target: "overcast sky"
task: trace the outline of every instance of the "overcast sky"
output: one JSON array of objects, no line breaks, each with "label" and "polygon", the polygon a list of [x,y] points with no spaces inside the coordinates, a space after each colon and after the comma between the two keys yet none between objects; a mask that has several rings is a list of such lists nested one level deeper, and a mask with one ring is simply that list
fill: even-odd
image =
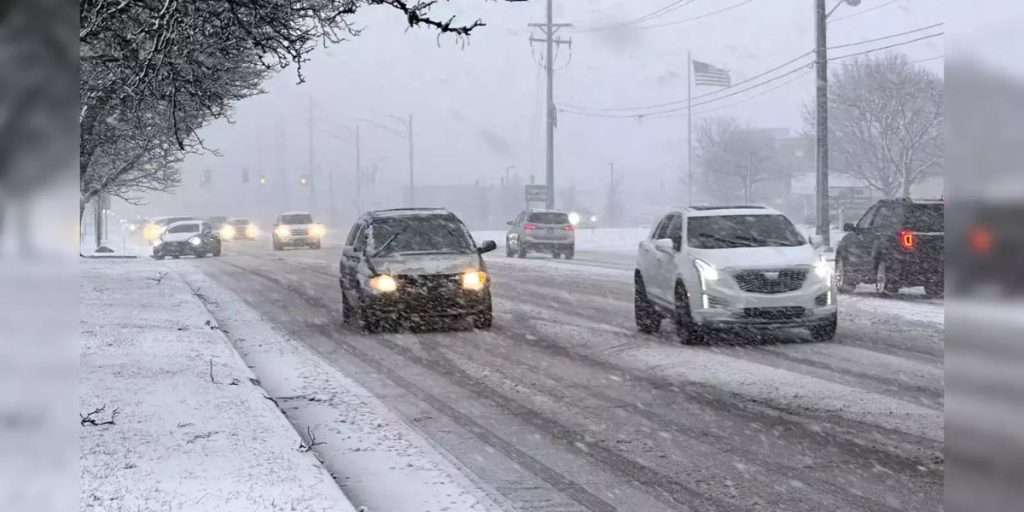
[{"label": "overcast sky", "polygon": [[[335,170],[334,178],[343,183],[353,177],[354,148],[350,129],[360,117],[402,128],[386,116],[414,116],[418,184],[442,184],[474,182],[497,183],[509,165],[543,183],[543,73],[536,60],[542,47],[530,48],[528,23],[544,21],[544,2],[513,3],[455,0],[436,9],[434,15],[457,14],[464,23],[480,16],[488,25],[475,30],[466,48],[445,37],[438,48],[435,33],[425,28],[406,30],[402,15],[389,7],[363,8],[352,20],[365,30],[360,37],[313,53],[304,70],[307,82],[297,86],[294,67],[286,70],[265,84],[266,94],[238,103],[234,123],[216,122],[201,133],[223,155],[189,157],[184,166],[186,185],[197,181],[202,168],[212,168],[215,176],[237,176],[245,166],[255,175],[276,175],[281,165],[294,177],[308,169],[308,107],[313,101],[315,168]],[[694,21],[647,29],[628,28],[592,32],[584,29],[625,22],[672,4],[674,0],[555,0],[556,21],[575,24],[560,34],[573,40],[572,50],[563,47],[557,58],[556,103],[598,108],[628,107],[677,101],[686,98],[686,55],[731,71],[733,83],[757,75],[808,51],[813,47],[812,0],[696,0],[640,25],[657,25],[684,20],[742,3],[739,7]],[[598,119],[560,114],[556,141],[557,183],[583,185],[607,174],[607,162],[614,161],[624,176],[633,173],[671,175],[682,172],[686,155],[686,117],[656,119]],[[938,23],[945,19],[938,0],[864,0],[859,7],[840,6],[829,26],[829,46],[878,38]],[[813,96],[813,79],[808,71],[695,110],[717,109],[694,116],[723,115],[736,117],[752,126],[802,129],[801,108]],[[378,165],[380,180],[406,180],[407,152],[404,141],[371,125],[363,125],[363,165]],[[943,56],[943,39],[939,37],[897,48],[916,60]],[[939,31],[942,27],[913,35],[834,51],[833,55],[864,50]],[[942,58],[921,62],[941,73]]]}]

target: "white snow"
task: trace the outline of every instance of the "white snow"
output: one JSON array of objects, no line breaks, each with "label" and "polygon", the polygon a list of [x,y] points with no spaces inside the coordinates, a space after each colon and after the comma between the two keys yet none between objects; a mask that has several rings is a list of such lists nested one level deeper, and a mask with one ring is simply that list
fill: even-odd
[{"label": "white snow", "polygon": [[80,510],[198,510],[239,511],[266,510],[355,511],[344,494],[313,454],[298,449],[303,440],[269,399],[200,301],[174,273],[167,273],[159,284],[155,280],[168,268],[148,260],[85,260],[81,263],[80,378],[80,412],[106,407],[95,419],[107,421],[117,409],[116,424],[80,427]]},{"label": "white snow", "polygon": [[473,481],[454,459],[446,455],[393,413],[368,391],[300,342],[279,331],[236,295],[205,276],[197,267],[180,270],[192,287],[199,287],[217,302],[209,308],[229,331],[234,344],[268,391],[276,398],[297,430],[312,429],[325,444],[314,448],[349,497],[358,505],[365,505],[370,511],[463,511],[470,512],[504,509],[495,502],[501,500],[498,494]]},{"label": "white snow", "polygon": [[[611,228],[577,229],[576,234],[576,252],[587,251],[619,253],[636,253],[640,241],[644,239],[650,231],[648,228],[641,228]],[[506,231],[474,231],[472,234],[475,241],[479,244],[486,240],[494,240],[500,249],[504,247]]]}]

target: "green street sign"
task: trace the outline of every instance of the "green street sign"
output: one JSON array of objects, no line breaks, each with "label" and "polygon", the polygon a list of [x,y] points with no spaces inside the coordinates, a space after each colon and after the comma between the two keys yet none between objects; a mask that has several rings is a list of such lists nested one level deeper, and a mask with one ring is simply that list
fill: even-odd
[{"label": "green street sign", "polygon": [[525,198],[527,202],[546,202],[548,198],[548,189],[546,185],[525,185]]}]

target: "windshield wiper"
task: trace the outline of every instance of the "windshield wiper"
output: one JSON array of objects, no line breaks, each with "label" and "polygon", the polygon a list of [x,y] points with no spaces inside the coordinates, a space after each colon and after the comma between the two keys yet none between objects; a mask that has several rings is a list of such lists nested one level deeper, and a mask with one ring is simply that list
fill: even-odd
[{"label": "windshield wiper", "polygon": [[397,232],[386,240],[381,246],[381,247],[374,251],[373,256],[375,257],[383,252],[392,242],[409,229],[410,225],[408,225]]},{"label": "windshield wiper", "polygon": [[745,243],[738,239],[739,237],[730,239],[718,236],[713,234],[707,233],[699,233],[698,236],[702,238],[710,239],[734,247],[753,247],[752,243]]}]

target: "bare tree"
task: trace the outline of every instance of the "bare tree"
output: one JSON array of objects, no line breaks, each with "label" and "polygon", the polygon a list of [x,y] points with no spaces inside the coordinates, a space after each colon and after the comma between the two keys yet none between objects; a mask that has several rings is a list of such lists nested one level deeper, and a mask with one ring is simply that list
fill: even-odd
[{"label": "bare tree", "polygon": [[735,118],[712,117],[704,120],[697,127],[696,135],[706,194],[720,201],[741,201],[747,204],[754,199],[756,187],[761,184],[788,179],[790,171],[775,144],[774,138],[765,131],[743,127]]},{"label": "bare tree", "polygon": [[833,170],[858,178],[887,197],[909,196],[913,186],[933,174],[940,172],[944,164],[943,115],[943,79],[925,68],[916,66],[903,55],[892,53],[877,57],[868,56],[844,62],[839,71],[833,76],[829,91],[830,155]]}]

